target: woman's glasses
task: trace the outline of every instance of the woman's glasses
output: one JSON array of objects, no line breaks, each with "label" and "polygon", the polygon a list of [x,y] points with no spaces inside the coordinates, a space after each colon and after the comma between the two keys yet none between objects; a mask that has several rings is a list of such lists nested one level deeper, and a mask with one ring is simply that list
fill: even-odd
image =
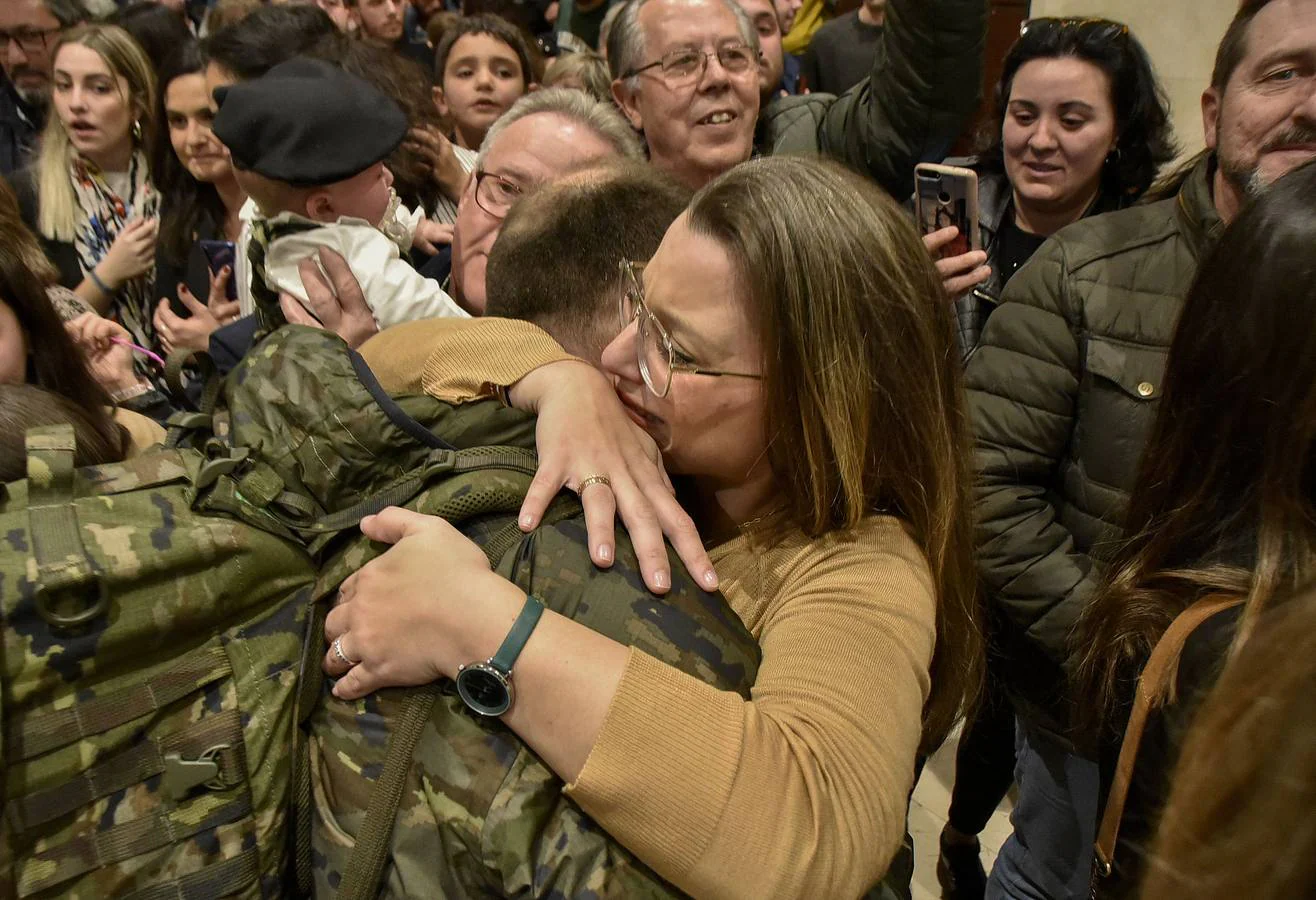
[{"label": "woman's glasses", "polygon": [[642,282],[643,264],[622,260],[620,264],[619,317],[622,330],[637,320],[637,361],[645,384],[654,395],[660,398],[666,397],[670,390],[673,372],[710,376],[728,376],[761,380],[763,375],[704,368],[699,366],[675,345],[669,333],[661,322],[645,304]]}]

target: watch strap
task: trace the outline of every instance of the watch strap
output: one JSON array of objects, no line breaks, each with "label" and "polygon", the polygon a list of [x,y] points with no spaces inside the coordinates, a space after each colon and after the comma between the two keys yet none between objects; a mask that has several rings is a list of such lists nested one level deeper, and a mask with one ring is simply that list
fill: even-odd
[{"label": "watch strap", "polygon": [[489,665],[506,675],[510,675],[512,668],[539,621],[545,609],[544,604],[532,594],[527,594],[525,604],[496,654],[489,661]]}]

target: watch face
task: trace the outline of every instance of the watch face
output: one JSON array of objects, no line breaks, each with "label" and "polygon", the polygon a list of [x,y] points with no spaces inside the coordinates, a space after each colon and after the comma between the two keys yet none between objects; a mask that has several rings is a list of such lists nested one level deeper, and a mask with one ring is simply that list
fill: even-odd
[{"label": "watch face", "polygon": [[479,663],[465,667],[457,674],[456,685],[462,700],[473,710],[481,715],[496,716],[503,714],[511,705],[510,683],[487,664]]}]

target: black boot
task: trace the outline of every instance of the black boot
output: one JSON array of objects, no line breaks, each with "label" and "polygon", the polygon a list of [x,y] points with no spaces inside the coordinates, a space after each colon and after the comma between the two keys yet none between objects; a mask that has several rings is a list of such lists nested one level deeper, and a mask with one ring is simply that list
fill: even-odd
[{"label": "black boot", "polygon": [[944,830],[940,840],[940,853],[937,866],[937,875],[945,900],[983,900],[986,884],[986,874],[980,858],[980,844],[976,837],[969,843],[947,841]]}]

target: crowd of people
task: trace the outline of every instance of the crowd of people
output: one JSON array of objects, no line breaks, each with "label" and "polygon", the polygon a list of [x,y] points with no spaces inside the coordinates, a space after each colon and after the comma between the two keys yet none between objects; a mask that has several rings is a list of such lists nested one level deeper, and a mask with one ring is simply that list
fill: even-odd
[{"label": "crowd of people", "polygon": [[[322,627],[331,704],[454,678],[518,638],[514,702],[498,711],[503,726],[556,776],[572,806],[672,890],[698,897],[909,897],[913,862],[907,809],[923,764],[962,725],[937,874],[947,898],[1298,897],[1316,892],[1316,732],[1306,706],[1316,677],[1316,229],[1316,0],[1243,0],[1219,44],[1201,103],[1205,150],[1184,162],[1152,60],[1128,25],[1102,18],[1030,18],[1004,58],[998,84],[983,85],[986,0],[865,0],[788,53],[794,25],[817,10],[796,0],[646,0],[497,4],[362,0],[83,3],[78,0],[4,0],[0,15],[0,479],[27,476],[26,429],[72,423],[81,466],[148,455],[208,387],[287,325],[325,329],[344,340],[388,393],[463,405],[492,400],[533,417],[538,463],[518,524],[533,533],[563,489],[580,495],[582,540],[596,567],[618,567],[657,601],[686,581],[720,597],[761,653],[749,695],[722,688],[539,604],[444,519],[394,507],[361,519],[360,532],[388,550],[348,577]],[[975,251],[954,226],[921,235],[910,201],[917,163],[949,163],[977,177]],[[1013,785],[1012,834],[987,872],[978,837]],[[320,816],[337,821],[343,796],[315,784]],[[982,135],[964,135],[983,93],[995,111]]]}]

